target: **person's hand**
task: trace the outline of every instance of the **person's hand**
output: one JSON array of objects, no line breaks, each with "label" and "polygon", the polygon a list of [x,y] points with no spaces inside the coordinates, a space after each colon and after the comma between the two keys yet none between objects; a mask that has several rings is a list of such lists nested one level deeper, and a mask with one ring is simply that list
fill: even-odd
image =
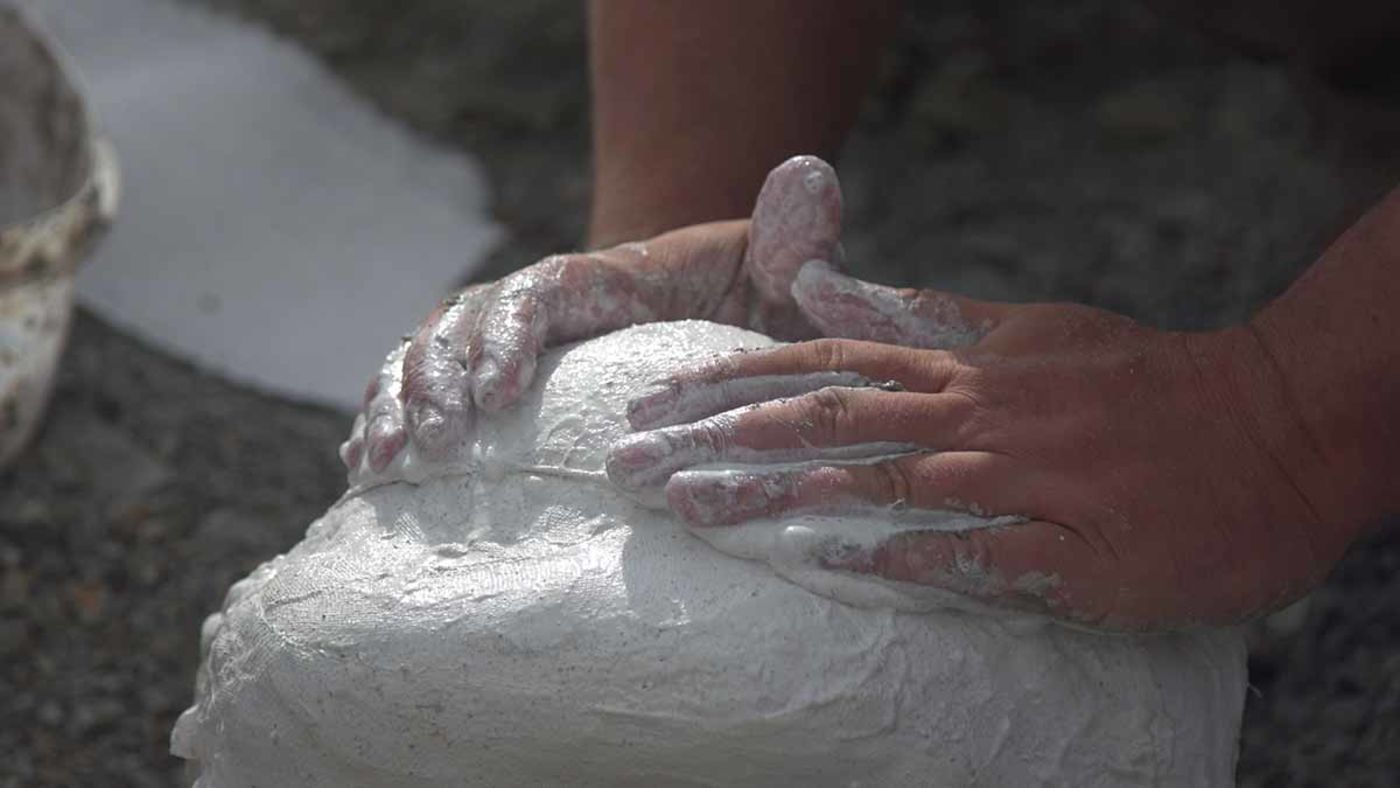
[{"label": "person's hand", "polygon": [[919,511],[952,510],[998,520],[964,532],[907,531],[873,548],[826,544],[810,558],[818,566],[951,590],[982,602],[1036,612],[1098,628],[1141,630],[1231,623],[1284,605],[1318,582],[1344,550],[1352,534],[1319,516],[1333,505],[1328,480],[1270,370],[1267,354],[1247,327],[1202,335],[1153,331],[1119,315],[1082,306],[993,304],[930,291],[901,291],[860,282],[815,263],[803,267],[792,290],[808,318],[831,338],[733,355],[701,364],[633,403],[628,414],[637,433],[617,443],[609,457],[609,476],[622,488],[642,492],[662,486],[670,506],[690,526],[701,529],[805,514],[873,511],[876,516],[920,517]]},{"label": "person's hand", "polygon": [[690,318],[747,326],[790,340],[815,335],[792,301],[789,288],[801,264],[813,259],[835,261],[839,254],[841,195],[834,171],[815,156],[790,158],[770,173],[758,197],[751,219],[698,225],[601,251],[553,256],[492,283],[467,288],[434,311],[413,336],[391,354],[366,391],[364,407],[340,453],[354,480],[379,474],[409,445],[428,459],[440,459],[461,443],[477,409],[490,412],[512,405],[530,385],[541,350],[642,322]]}]

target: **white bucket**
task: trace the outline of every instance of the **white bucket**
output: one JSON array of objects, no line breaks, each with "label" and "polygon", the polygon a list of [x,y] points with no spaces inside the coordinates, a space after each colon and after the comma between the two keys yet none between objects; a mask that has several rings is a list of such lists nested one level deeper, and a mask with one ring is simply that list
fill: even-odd
[{"label": "white bucket", "polygon": [[84,97],[60,53],[15,8],[0,6],[0,468],[11,462],[34,432],[44,411],[70,323],[75,269],[114,215],[118,193],[117,169],[111,148],[94,137]]}]

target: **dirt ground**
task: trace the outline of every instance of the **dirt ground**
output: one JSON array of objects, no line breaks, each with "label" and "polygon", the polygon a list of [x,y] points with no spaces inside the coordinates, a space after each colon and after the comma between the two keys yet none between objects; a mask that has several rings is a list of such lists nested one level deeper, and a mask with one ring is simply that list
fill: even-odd
[{"label": "dirt ground", "polygon": [[[1364,106],[1300,88],[1282,64],[1252,60],[1133,4],[1086,0],[1052,4],[966,1],[911,6],[841,164],[850,210],[847,252],[860,274],[902,284],[934,284],[980,296],[1018,300],[1069,299],[1112,308],[1164,327],[1207,327],[1239,320],[1283,288],[1338,230],[1396,179],[1400,169],[1359,140],[1377,130]],[[167,753],[169,728],[191,697],[199,626],[233,580],[292,543],[344,486],[335,448],[349,425],[348,415],[265,397],[148,349],[88,315],[79,315],[46,428],[15,469],[0,478],[0,785],[171,785],[180,782],[180,766]],[[243,15],[299,40],[387,112],[431,137],[479,153],[491,173],[497,217],[512,233],[490,261],[489,277],[578,242],[587,190],[587,110],[581,6],[571,0],[403,0],[186,0]],[[1255,627],[1239,774],[1241,785],[1400,784],[1400,525],[1390,523],[1353,551],[1290,626]]]}]

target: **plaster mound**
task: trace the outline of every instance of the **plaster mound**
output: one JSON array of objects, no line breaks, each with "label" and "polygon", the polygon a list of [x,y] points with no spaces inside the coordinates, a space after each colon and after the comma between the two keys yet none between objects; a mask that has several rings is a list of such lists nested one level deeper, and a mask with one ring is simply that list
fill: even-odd
[{"label": "plaster mound", "polygon": [[703,322],[639,326],[547,354],[532,393],[520,407],[481,422],[462,462],[422,474],[421,484],[394,482],[352,491],[309,528],[306,540],[231,587],[223,609],[205,623],[196,701],[175,727],[172,750],[195,763],[199,786],[738,785],[1232,784],[1245,681],[1243,643],[1236,631],[1206,631],[1147,637],[1111,636],[945,609],[923,612],[852,606],[795,585],[762,562],[733,558],[694,537],[665,513],[643,508],[609,487],[602,470],[608,443],[625,432],[624,405],[653,381],[702,354],[773,344],[761,335]]}]

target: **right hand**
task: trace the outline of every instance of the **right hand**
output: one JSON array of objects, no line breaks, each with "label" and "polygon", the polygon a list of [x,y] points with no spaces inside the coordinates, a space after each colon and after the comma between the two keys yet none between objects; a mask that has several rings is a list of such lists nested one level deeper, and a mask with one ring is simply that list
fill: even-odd
[{"label": "right hand", "polygon": [[770,172],[749,219],[695,225],[601,251],[551,256],[495,282],[471,286],[439,305],[412,337],[394,350],[367,389],[363,409],[340,453],[355,482],[379,476],[409,444],[426,459],[445,459],[470,429],[475,410],[496,411],[514,404],[532,382],[538,355],[546,348],[645,322],[693,318],[754,328],[783,339],[807,339],[817,334],[794,303],[789,289],[801,266],[813,258],[839,264],[841,205],[840,185],[832,168],[818,158],[799,155]]}]

